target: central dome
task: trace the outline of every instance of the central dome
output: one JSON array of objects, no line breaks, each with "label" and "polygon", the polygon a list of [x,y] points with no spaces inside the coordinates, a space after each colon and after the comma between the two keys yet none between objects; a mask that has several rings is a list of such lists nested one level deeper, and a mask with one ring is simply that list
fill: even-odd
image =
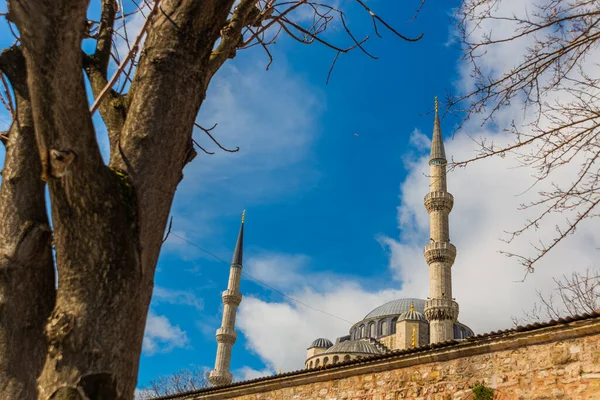
[{"label": "central dome", "polygon": [[365,320],[373,318],[386,316],[393,315],[399,315],[410,310],[411,304],[414,304],[414,309],[420,313],[424,313],[425,300],[416,298],[403,298],[388,302],[374,309],[362,319]]}]

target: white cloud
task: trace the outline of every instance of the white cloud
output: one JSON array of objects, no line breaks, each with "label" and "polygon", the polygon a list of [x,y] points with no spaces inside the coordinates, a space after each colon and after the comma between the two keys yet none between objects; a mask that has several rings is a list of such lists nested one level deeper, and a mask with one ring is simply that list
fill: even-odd
[{"label": "white cloud", "polygon": [[[505,159],[494,159],[481,162],[476,166],[450,173],[448,177],[449,191],[455,196],[455,205],[450,217],[451,240],[457,247],[457,257],[452,271],[454,295],[461,306],[460,319],[479,332],[509,327],[511,315],[520,315],[523,309],[530,309],[536,298],[536,290],[548,291],[554,287],[552,276],[558,276],[567,271],[582,271],[596,262],[600,243],[600,232],[594,230],[591,223],[583,223],[576,236],[572,236],[540,262],[534,274],[529,275],[524,283],[515,283],[523,278],[525,270],[516,260],[500,254],[499,249],[521,254],[531,254],[530,241],[540,238],[545,239],[554,234],[553,225],[560,217],[552,217],[542,225],[538,231],[526,233],[509,245],[499,240],[506,237],[505,230],[517,230],[532,215],[532,211],[518,211],[518,205],[536,196],[536,191],[517,196],[529,186],[532,178],[522,169],[509,169],[510,161]],[[403,295],[426,296],[428,291],[428,273],[426,268],[415,270],[414,265],[424,265],[422,248],[429,236],[429,220],[423,205],[423,194],[428,191],[428,180],[422,174],[428,170],[426,156],[418,167],[412,170],[401,187],[402,203],[398,211],[400,240],[382,239],[392,250],[390,264],[403,284]],[[472,155],[469,138],[459,133],[453,141],[447,142],[446,151],[459,159]]]},{"label": "white cloud", "polygon": [[147,318],[146,327],[143,342],[143,355],[150,356],[157,353],[166,353],[172,351],[173,349],[186,346],[188,342],[187,334],[178,326],[173,326],[166,316],[157,315],[152,311],[150,311]]},{"label": "white cloud", "polygon": [[257,370],[247,366],[241,368],[233,371],[233,378],[234,382],[237,382],[249,380],[265,376],[273,375],[277,371],[274,371],[268,368]]},{"label": "white cloud", "polygon": [[306,267],[310,260],[306,255],[292,255],[277,253],[264,253],[260,255],[249,257],[245,264],[245,273],[269,285],[273,285],[279,289],[287,289],[296,285],[302,279],[301,270]]},{"label": "white cloud", "polygon": [[[359,280],[324,271],[313,273],[308,272],[309,258],[302,255],[287,255],[278,253],[259,257],[255,262],[250,257],[246,265],[255,265],[254,273],[259,274],[256,265],[263,265],[261,276],[266,283],[304,304],[299,304],[289,299],[283,299],[279,301],[266,301],[253,296],[245,296],[240,306],[236,326],[245,337],[247,348],[259,356],[266,366],[268,371],[290,371],[302,368],[306,353],[306,349],[315,338],[324,337],[334,341],[338,337],[347,335],[352,323],[358,321],[374,308],[386,302],[399,297],[400,290],[385,290],[370,292],[362,287]],[[283,277],[272,277],[286,268],[281,267],[291,265],[291,272],[286,272]],[[324,314],[311,308],[320,309]]]},{"label": "white cloud", "polygon": [[[226,148],[241,148],[237,153],[229,153],[219,149],[206,134],[197,129],[194,133],[195,140],[215,155],[207,155],[198,150],[198,157],[184,169],[185,178],[181,183],[175,197],[173,231],[184,232],[188,239],[194,242],[211,238],[219,238],[225,228],[218,222],[223,221],[222,217],[240,213],[242,209],[248,209],[250,219],[252,206],[277,201],[311,188],[317,181],[319,174],[312,159],[313,144],[320,132],[317,121],[324,108],[324,102],[318,88],[314,88],[301,77],[290,72],[284,57],[276,52],[275,61],[269,71],[265,71],[260,53],[240,53],[238,57],[225,65],[212,80],[206,99],[200,111],[198,122],[207,128],[218,122],[218,126],[210,133]],[[172,237],[166,243],[165,250],[178,252],[179,239]],[[230,249],[217,248],[213,245],[210,250],[217,254],[230,254]],[[183,247],[188,253],[192,249],[185,243]],[[196,256],[207,256],[194,250]]]}]

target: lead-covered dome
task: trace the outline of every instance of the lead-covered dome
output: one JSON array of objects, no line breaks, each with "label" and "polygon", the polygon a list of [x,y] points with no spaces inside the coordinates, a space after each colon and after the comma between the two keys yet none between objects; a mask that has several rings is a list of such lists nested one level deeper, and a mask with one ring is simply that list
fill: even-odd
[{"label": "lead-covered dome", "polygon": [[312,347],[321,348],[329,348],[333,346],[333,343],[329,340],[325,338],[319,338],[315,340],[312,343],[309,348],[314,348]]},{"label": "lead-covered dome", "polygon": [[[397,322],[404,320],[420,321],[428,323],[424,311],[426,300],[417,298],[403,298],[390,301],[374,309],[366,315],[363,319],[352,326],[349,333],[352,340],[357,340],[367,338],[379,339],[396,333],[396,326]],[[474,335],[472,329],[456,320],[454,327],[454,337],[457,339],[463,339]]]},{"label": "lead-covered dome", "polygon": [[366,315],[363,320],[391,315],[399,315],[410,310],[411,308],[411,303],[414,304],[414,310],[420,312],[418,313],[424,314],[425,300],[420,299],[416,298],[402,298],[404,299],[399,299],[388,302],[376,308]]}]

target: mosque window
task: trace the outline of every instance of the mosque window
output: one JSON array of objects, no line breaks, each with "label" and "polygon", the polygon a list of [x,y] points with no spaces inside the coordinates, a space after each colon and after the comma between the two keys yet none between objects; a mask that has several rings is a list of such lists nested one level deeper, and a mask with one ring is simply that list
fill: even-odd
[{"label": "mosque window", "polygon": [[309,365],[309,369],[313,368],[313,361],[310,361]]},{"label": "mosque window", "polygon": [[351,358],[350,355],[345,355],[344,358],[345,363],[346,361],[350,361]]},{"label": "mosque window", "polygon": [[387,323],[385,320],[381,322],[381,335],[387,335]]},{"label": "mosque window", "polygon": [[365,329],[364,325],[361,325],[359,329],[359,334],[358,338],[360,338],[364,337],[364,327]]},{"label": "mosque window", "polygon": [[316,359],[315,362],[315,367],[319,367],[320,363],[320,359]]},{"label": "mosque window", "polygon": [[333,357],[333,364],[335,364],[339,362],[339,358],[337,355]]},{"label": "mosque window", "polygon": [[374,323],[370,323],[369,328],[369,337],[376,337],[375,326],[375,324]]},{"label": "mosque window", "polygon": [[328,357],[325,357],[323,361],[323,366],[326,366],[327,365],[329,361]]},{"label": "mosque window", "polygon": [[396,329],[397,317],[391,320],[390,330],[390,334],[392,334],[396,333]]}]

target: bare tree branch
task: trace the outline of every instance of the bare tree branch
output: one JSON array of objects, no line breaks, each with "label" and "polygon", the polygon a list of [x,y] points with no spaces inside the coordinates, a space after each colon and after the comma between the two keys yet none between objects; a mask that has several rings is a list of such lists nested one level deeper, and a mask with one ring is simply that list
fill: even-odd
[{"label": "bare tree branch", "polygon": [[600,270],[588,268],[585,273],[573,273],[569,275],[564,274],[560,279],[554,278],[555,286],[555,290],[547,295],[537,292],[539,303],[534,305],[532,309],[527,311],[524,310],[522,317],[513,317],[513,323],[516,325],[554,320],[570,316],[578,316],[587,313],[592,313],[600,311]]},{"label": "bare tree branch", "polygon": [[[514,142],[501,145],[481,139],[477,140],[479,151],[473,158],[451,162],[451,168],[463,167],[490,157],[511,155],[524,167],[535,171],[534,182],[530,188],[539,187],[537,200],[521,205],[522,210],[536,210],[538,216],[527,221],[521,229],[509,233],[508,243],[527,231],[537,229],[542,222],[559,215],[564,221],[555,226],[556,233],[550,241],[533,246],[534,255],[521,255],[508,251],[503,254],[517,258],[526,270],[526,274],[533,272],[535,264],[576,230],[583,221],[600,216],[600,77],[596,72],[598,67],[587,59],[600,43],[600,3],[591,1],[577,0],[566,2],[555,0],[541,3],[528,12],[508,14],[503,11],[501,0],[466,0],[458,12],[460,34],[466,61],[471,67],[471,75],[475,82],[472,91],[448,98],[448,108],[464,118],[463,124],[474,116],[481,117],[482,127],[491,122],[500,111],[515,104],[521,104],[526,118],[524,123],[514,122],[504,130],[514,136]],[[496,71],[485,64],[486,53],[512,43],[523,44],[525,50],[508,70]],[[567,185],[553,182],[559,173],[575,163],[581,167]],[[511,28],[495,31],[485,28],[499,23]],[[549,183],[552,189],[544,189]]]}]

